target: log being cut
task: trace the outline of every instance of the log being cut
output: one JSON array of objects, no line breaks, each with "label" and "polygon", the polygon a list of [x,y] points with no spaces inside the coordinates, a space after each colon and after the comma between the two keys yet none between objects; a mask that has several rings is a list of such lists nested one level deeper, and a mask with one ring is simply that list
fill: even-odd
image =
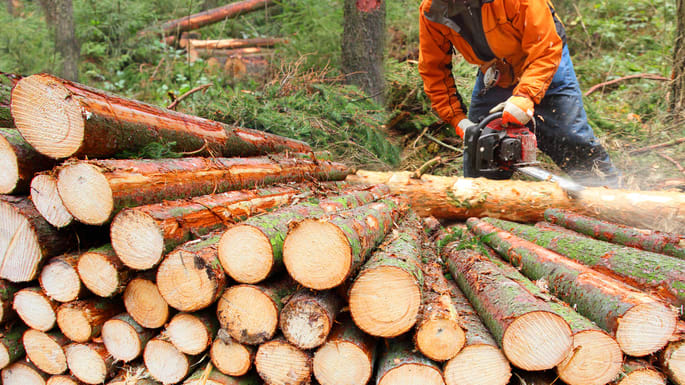
[{"label": "log being cut", "polygon": [[57,163],[52,159],[39,153],[25,141],[17,130],[12,129],[0,128],[0,170],[4,170],[0,174],[0,194],[24,194],[28,192],[30,183],[35,173],[52,168]]}]

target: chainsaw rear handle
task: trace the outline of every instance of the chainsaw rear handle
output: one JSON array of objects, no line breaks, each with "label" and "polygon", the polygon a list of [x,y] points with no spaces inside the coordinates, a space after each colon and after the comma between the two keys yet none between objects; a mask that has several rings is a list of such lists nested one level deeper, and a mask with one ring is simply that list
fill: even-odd
[{"label": "chainsaw rear handle", "polygon": [[475,124],[467,128],[464,134],[464,143],[466,150],[471,152],[474,157],[473,159],[475,160],[475,153],[477,142],[483,129],[491,122],[503,116],[503,112],[499,111],[488,115],[484,118],[477,124]]}]

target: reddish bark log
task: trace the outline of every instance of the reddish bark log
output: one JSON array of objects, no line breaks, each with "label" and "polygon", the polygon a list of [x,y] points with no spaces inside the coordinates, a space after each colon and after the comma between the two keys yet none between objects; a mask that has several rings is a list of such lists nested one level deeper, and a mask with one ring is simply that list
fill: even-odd
[{"label": "reddish bark log", "polygon": [[54,160],[40,154],[23,139],[17,130],[12,129],[0,128],[0,169],[4,171],[0,175],[0,194],[24,194],[28,192],[30,183],[35,173],[52,168],[56,163]]},{"label": "reddish bark log", "polygon": [[244,0],[228,4],[224,6],[202,12],[164,23],[161,27],[162,32],[166,35],[180,35],[180,33],[197,29],[223,20],[228,18],[232,18],[250,12],[266,8],[275,2],[272,0]]}]

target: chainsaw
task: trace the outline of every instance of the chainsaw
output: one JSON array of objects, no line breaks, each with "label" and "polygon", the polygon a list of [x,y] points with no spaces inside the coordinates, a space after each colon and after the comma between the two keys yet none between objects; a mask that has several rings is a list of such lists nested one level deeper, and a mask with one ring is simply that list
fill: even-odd
[{"label": "chainsaw", "polygon": [[537,141],[535,134],[524,126],[514,126],[506,127],[502,126],[502,112],[496,112],[486,117],[476,125],[467,128],[464,137],[465,147],[472,169],[479,172],[496,171],[512,171],[516,170],[537,180],[547,181],[556,183],[571,196],[576,195],[585,188],[574,181],[553,174],[537,166],[540,163],[536,161]]}]

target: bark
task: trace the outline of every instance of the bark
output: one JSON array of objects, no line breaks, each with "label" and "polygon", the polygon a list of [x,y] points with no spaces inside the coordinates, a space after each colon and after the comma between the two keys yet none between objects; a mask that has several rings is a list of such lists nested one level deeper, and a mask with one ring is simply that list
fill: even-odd
[{"label": "bark", "polygon": [[387,184],[393,193],[401,193],[407,195],[415,211],[422,216],[433,216],[441,219],[464,220],[470,217],[492,217],[522,222],[534,222],[543,220],[544,211],[549,208],[567,209],[606,220],[637,227],[685,233],[685,218],[682,214],[685,206],[685,194],[675,192],[651,191],[609,190],[602,188],[586,188],[576,199],[572,199],[557,185],[549,182],[503,181],[424,175],[419,179],[412,179],[412,172],[381,172],[359,171],[354,175],[349,176],[347,180],[354,183]]},{"label": "bark", "polygon": [[180,46],[185,48],[216,50],[233,49],[251,47],[272,47],[278,44],[288,43],[288,39],[265,37],[267,38],[235,39],[207,40],[187,39],[180,39]]},{"label": "bark", "polygon": [[196,355],[201,353],[211,346],[212,342],[218,331],[218,322],[215,314],[205,311],[206,312],[186,313],[179,313],[174,316],[166,327],[166,332],[169,338],[176,348],[183,353],[191,355]]},{"label": "bark", "polygon": [[673,70],[671,88],[670,108],[674,121],[679,122],[685,119],[685,0],[676,0],[677,13],[676,16],[677,24],[675,34],[675,39],[673,52]]},{"label": "bark", "polygon": [[45,332],[50,330],[55,326],[56,318],[56,311],[59,304],[47,297],[39,287],[29,287],[17,291],[14,297],[13,307],[21,320],[31,328]]},{"label": "bark", "polygon": [[261,383],[257,375],[252,374],[241,377],[234,377],[224,374],[212,367],[208,373],[206,367],[202,367],[197,370],[182,383],[185,385],[260,385]]},{"label": "bark", "polygon": [[357,325],[368,334],[381,337],[394,337],[404,333],[413,327],[418,318],[422,297],[423,273],[421,269],[422,248],[425,237],[418,217],[411,210],[402,220],[399,225],[383,242],[362,267],[349,291],[349,306],[351,315]]},{"label": "bark", "polygon": [[[324,290],[338,286],[359,269],[374,248],[383,241],[384,237],[392,228],[394,223],[399,220],[408,208],[402,197],[394,196],[352,209],[343,211],[319,219],[306,219],[293,224],[283,244],[283,260],[288,272],[297,282],[306,287],[317,290]],[[320,241],[312,245],[311,237]],[[328,266],[323,272],[321,266]]]},{"label": "bark", "polygon": [[492,224],[501,229],[579,262],[602,273],[661,297],[675,305],[680,306],[685,304],[685,260],[624,246],[612,244],[607,242],[550,231],[542,231],[530,226],[498,220],[487,220]]},{"label": "bark", "polygon": [[633,359],[626,361],[623,365],[623,370],[621,374],[611,385],[666,385],[666,378],[657,369],[645,360],[640,360]]},{"label": "bark", "polygon": [[320,217],[341,210],[355,208],[372,202],[388,194],[388,189],[383,185],[362,189],[347,189],[336,196],[330,196],[325,199],[317,199],[281,209],[272,213],[250,218],[237,225],[230,227],[222,236],[218,245],[218,251],[219,259],[227,274],[240,283],[257,283],[283,270],[283,243],[292,222],[297,221],[310,217]]},{"label": "bark", "polygon": [[384,0],[368,0],[364,1],[346,0],[344,4],[344,17],[342,41],[342,71],[345,75],[347,82],[357,86],[381,105],[385,99],[385,82],[383,65],[385,41],[385,28],[386,6]]},{"label": "bark", "polygon": [[113,376],[115,360],[107,351],[103,344],[91,342],[86,344],[80,343],[71,344],[65,347],[68,365],[71,372],[78,379],[87,384],[102,384],[104,381]]},{"label": "bark", "polygon": [[155,336],[156,332],[152,329],[145,329],[139,324],[127,313],[121,313],[111,318],[104,323],[101,331],[102,341],[110,354],[118,361],[129,362],[139,357],[142,353],[147,342]]},{"label": "bark", "polygon": [[164,200],[172,200],[286,182],[300,182],[311,179],[326,180],[339,180],[344,178],[348,171],[344,165],[336,163],[279,157],[262,158],[196,158],[145,160],[117,160],[83,161],[69,164],[60,170],[58,177],[58,189],[66,207],[77,220],[89,224],[98,225],[106,223],[115,214],[124,208],[162,202]]},{"label": "bark", "polygon": [[50,225],[38,212],[30,200],[25,197],[0,196],[0,222],[4,223],[4,231],[0,232],[0,253],[3,257],[0,264],[0,277],[15,282],[27,282],[36,278],[40,266],[45,258],[57,255],[76,245],[76,238],[72,232],[66,231],[59,231]]},{"label": "bark", "polygon": [[63,304],[57,309],[57,322],[60,329],[69,339],[75,342],[85,343],[99,335],[103,324],[109,319],[117,314],[121,313],[123,309],[119,303],[110,299],[90,299],[75,301]]},{"label": "bark", "polygon": [[82,254],[78,261],[77,267],[80,278],[84,285],[94,294],[101,297],[112,297],[123,292],[133,274],[120,260],[117,256],[113,248],[109,244],[98,248],[92,249],[87,252]]},{"label": "bark", "polygon": [[0,279],[0,325],[4,325],[17,316],[13,309],[13,300],[15,293],[21,288],[15,284],[5,280]]},{"label": "bark", "polygon": [[275,3],[273,0],[245,0],[232,3],[216,8],[174,20],[169,21],[161,25],[161,30],[164,35],[179,35],[183,32],[195,30],[207,25],[219,22],[228,18],[234,18],[246,13],[265,9]]},{"label": "bark", "polygon": [[[52,168],[56,163],[54,160],[40,154],[23,139],[17,130],[12,129],[0,128],[0,169],[4,170],[0,178],[0,194],[25,194],[29,192],[29,186],[34,175],[38,172]],[[2,118],[0,115],[0,122]]]},{"label": "bark", "polygon": [[18,361],[3,369],[1,375],[3,385],[43,385],[49,376],[41,371],[29,362],[23,361]]},{"label": "bark", "polygon": [[316,348],[325,342],[343,305],[341,298],[333,291],[315,292],[302,288],[291,296],[281,311],[279,317],[279,326],[286,340],[298,348],[305,350]]},{"label": "bark", "polygon": [[[466,222],[470,229],[486,243],[493,248],[505,259],[520,269],[523,274],[532,280],[545,280],[551,293],[565,302],[573,305],[577,312],[583,315],[614,336],[625,354],[636,356],[644,356],[657,351],[665,346],[675,329],[677,316],[668,306],[657,299],[630,286],[544,248],[500,230],[486,222],[475,219]],[[659,323],[649,323],[648,319],[659,319]]]},{"label": "bark", "polygon": [[23,357],[25,353],[24,343],[22,341],[22,337],[27,328],[26,326],[20,323],[16,323],[10,327],[5,327],[3,331],[0,335],[0,369],[4,368]]},{"label": "bark", "polygon": [[685,340],[681,339],[670,343],[667,346],[659,355],[659,362],[665,373],[672,382],[677,385],[681,385],[685,384]]},{"label": "bark", "polygon": [[57,181],[56,172],[51,170],[34,176],[30,185],[30,193],[32,201],[38,211],[45,219],[49,223],[53,226],[59,229],[67,227],[74,222],[74,218],[68,211],[64,205],[62,199],[59,195],[57,187]]},{"label": "bark", "polygon": [[250,369],[257,349],[248,345],[241,344],[233,339],[225,329],[220,328],[210,350],[210,355],[212,363],[216,369],[225,374],[231,376],[244,376]]},{"label": "bark", "polygon": [[123,300],[127,313],[137,322],[142,326],[146,328],[154,329],[162,327],[166,322],[169,316],[169,306],[161,295],[157,286],[154,280],[154,273],[151,272],[146,274],[142,274],[130,281],[123,295]]},{"label": "bark", "polygon": [[44,372],[53,375],[63,374],[67,369],[67,361],[64,347],[71,341],[59,331],[55,331],[48,333],[42,332],[32,329],[24,332],[20,342],[18,343],[23,343],[21,354],[23,355],[23,351],[25,348],[27,358],[37,367]]},{"label": "bark", "polygon": [[618,224],[608,222],[567,211],[552,209],[545,211],[545,219],[550,222],[581,233],[591,237],[605,241],[632,247],[648,251],[665,254],[685,259],[685,248],[680,246],[680,236],[676,234],[668,233],[657,231],[643,230]]},{"label": "bark", "polygon": [[74,81],[78,81],[78,67],[80,51],[80,46],[75,35],[75,30],[72,0],[39,0],[45,14],[47,24],[52,33],[55,46],[55,50],[61,57],[61,67],[60,74],[63,78]]},{"label": "bark", "polygon": [[376,385],[390,385],[396,383],[400,383],[399,380],[404,379],[403,383],[411,383],[431,385],[444,385],[441,370],[437,363],[434,362],[413,350],[413,345],[411,339],[407,338],[398,338],[388,341],[385,345],[385,350],[380,356],[376,371]]},{"label": "bark", "polygon": [[312,368],[311,357],[308,352],[301,350],[290,344],[284,338],[277,338],[259,346],[258,350],[255,357],[255,366],[258,374],[267,384],[294,385],[305,385],[310,383]]},{"label": "bark", "polygon": [[175,384],[180,382],[190,374],[193,367],[198,364],[203,357],[202,355],[194,356],[189,356],[181,352],[170,342],[163,333],[149,341],[145,348],[143,356],[145,365],[152,378],[164,384]]}]

